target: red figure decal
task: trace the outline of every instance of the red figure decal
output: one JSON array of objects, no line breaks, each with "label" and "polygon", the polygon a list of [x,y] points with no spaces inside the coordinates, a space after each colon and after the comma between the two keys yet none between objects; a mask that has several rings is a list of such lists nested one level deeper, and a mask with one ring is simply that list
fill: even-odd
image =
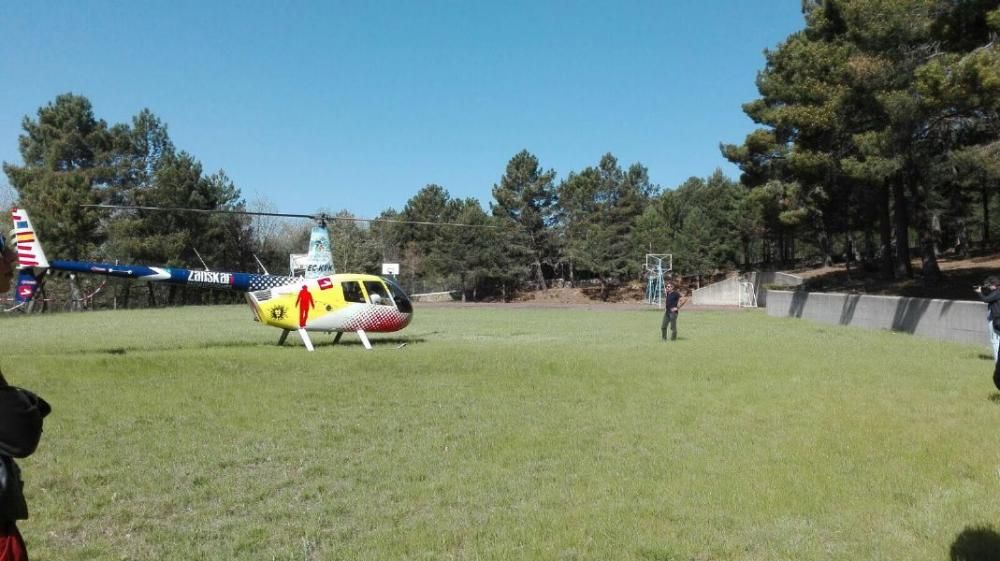
[{"label": "red figure decal", "polygon": [[297,297],[296,301],[299,311],[299,324],[300,328],[305,328],[306,322],[310,308],[315,308],[315,304],[312,296],[305,285],[303,285]]}]

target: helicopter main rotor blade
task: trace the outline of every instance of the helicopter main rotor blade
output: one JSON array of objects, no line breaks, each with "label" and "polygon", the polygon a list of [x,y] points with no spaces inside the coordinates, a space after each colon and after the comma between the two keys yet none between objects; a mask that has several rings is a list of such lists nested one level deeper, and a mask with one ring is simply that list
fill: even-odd
[{"label": "helicopter main rotor blade", "polygon": [[115,210],[143,210],[169,212],[185,212],[209,214],[224,214],[241,215],[262,216],[285,217],[314,219],[319,220],[322,215],[280,213],[261,212],[218,209],[200,209],[177,207],[161,207],[130,205],[90,204],[82,204],[81,207],[106,209]]},{"label": "helicopter main rotor blade", "polygon": [[326,214],[307,214],[279,213],[215,209],[197,209],[178,207],[161,207],[130,205],[84,204],[80,207],[119,210],[142,210],[172,212],[189,212],[207,214],[220,214],[301,218],[310,219],[322,223],[330,221],[373,222],[421,225],[484,228],[498,228],[492,225],[443,222],[398,220],[399,219],[346,217]]}]

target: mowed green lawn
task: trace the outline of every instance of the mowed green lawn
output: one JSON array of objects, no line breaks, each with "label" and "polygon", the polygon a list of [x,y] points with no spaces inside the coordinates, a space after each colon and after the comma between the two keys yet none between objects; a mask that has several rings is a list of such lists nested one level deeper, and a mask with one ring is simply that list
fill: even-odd
[{"label": "mowed green lawn", "polygon": [[333,347],[327,338],[308,354],[293,334],[283,349],[274,345],[279,332],[253,323],[245,306],[0,318],[5,353],[0,363],[9,380],[43,394],[54,406],[39,452],[22,462],[32,519],[21,523],[33,560],[274,560],[522,559],[751,560],[997,560],[1000,547],[1000,395],[992,388],[989,349],[766,316],[762,311],[685,311],[678,342],[660,342],[658,311],[553,310],[458,306],[419,309],[412,325],[401,333],[371,336],[376,350],[367,353],[352,334]]}]

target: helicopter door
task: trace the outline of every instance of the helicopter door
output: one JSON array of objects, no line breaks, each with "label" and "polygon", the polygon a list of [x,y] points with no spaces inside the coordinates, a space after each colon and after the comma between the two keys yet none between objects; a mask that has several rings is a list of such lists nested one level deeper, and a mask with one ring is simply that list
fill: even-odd
[{"label": "helicopter door", "polygon": [[375,281],[364,281],[364,285],[369,297],[370,303],[376,305],[395,306],[385,287],[381,282]]},{"label": "helicopter door", "polygon": [[364,295],[361,289],[360,283],[353,281],[341,282],[344,299],[345,302],[354,303],[366,303]]}]

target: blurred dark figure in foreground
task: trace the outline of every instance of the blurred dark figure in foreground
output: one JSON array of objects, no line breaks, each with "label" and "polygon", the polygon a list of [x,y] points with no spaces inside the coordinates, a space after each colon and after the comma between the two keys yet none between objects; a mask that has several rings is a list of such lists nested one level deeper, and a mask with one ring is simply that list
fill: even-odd
[{"label": "blurred dark figure in foreground", "polygon": [[27,561],[28,557],[24,541],[17,527],[17,521],[27,519],[28,513],[20,470],[13,458],[25,458],[34,452],[41,438],[43,419],[52,410],[47,402],[30,391],[9,385],[0,372],[0,561]]},{"label": "blurred dark figure in foreground", "polygon": [[0,234],[0,294],[6,293],[10,288],[12,278],[15,266],[16,256],[16,252],[12,243],[8,243],[2,234]]}]

